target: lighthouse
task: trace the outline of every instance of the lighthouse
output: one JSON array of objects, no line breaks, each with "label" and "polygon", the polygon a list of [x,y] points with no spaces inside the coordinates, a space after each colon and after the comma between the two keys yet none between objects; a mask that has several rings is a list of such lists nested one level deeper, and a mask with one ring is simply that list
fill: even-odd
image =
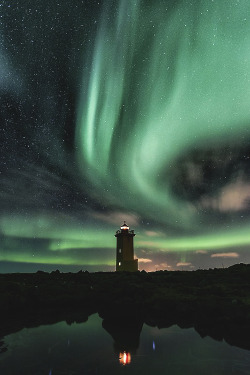
[{"label": "lighthouse", "polygon": [[134,249],[133,240],[135,235],[134,230],[130,230],[130,229],[124,220],[124,224],[120,227],[120,230],[117,230],[115,236],[117,238],[116,255],[116,271],[126,271],[133,272],[138,271],[138,259],[134,259]]}]

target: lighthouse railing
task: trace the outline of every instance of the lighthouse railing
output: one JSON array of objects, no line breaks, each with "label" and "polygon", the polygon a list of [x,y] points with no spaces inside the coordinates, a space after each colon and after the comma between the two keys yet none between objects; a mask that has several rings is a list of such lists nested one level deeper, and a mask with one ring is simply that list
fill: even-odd
[{"label": "lighthouse railing", "polygon": [[134,230],[122,230],[120,229],[116,231],[116,234],[124,233],[125,231],[125,233],[134,234]]}]

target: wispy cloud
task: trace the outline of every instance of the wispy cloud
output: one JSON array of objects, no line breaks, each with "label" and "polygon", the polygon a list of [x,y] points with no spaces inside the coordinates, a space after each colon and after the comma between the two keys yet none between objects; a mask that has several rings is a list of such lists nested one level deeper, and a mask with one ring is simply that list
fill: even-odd
[{"label": "wispy cloud", "polygon": [[209,208],[216,209],[222,212],[236,211],[244,210],[250,208],[248,203],[250,198],[250,184],[243,181],[239,178],[236,182],[228,184],[227,186],[220,190],[220,194],[216,197],[208,197],[206,196],[202,198],[201,203],[203,207]]},{"label": "wispy cloud", "polygon": [[154,237],[159,235],[157,232],[153,231],[145,231],[145,234],[150,237]]},{"label": "wispy cloud", "polygon": [[235,252],[229,252],[227,253],[215,253],[210,256],[213,258],[218,258],[216,257],[220,258],[218,257],[225,258],[238,258],[239,256],[239,254]]},{"label": "wispy cloud", "polygon": [[138,262],[141,263],[150,263],[153,261],[151,259],[145,258],[138,258]]},{"label": "wispy cloud", "polygon": [[188,262],[179,262],[175,265],[178,267],[188,267],[192,266],[192,263]]},{"label": "wispy cloud", "polygon": [[197,249],[196,254],[206,254],[209,252],[205,250],[198,250]]},{"label": "wispy cloud", "polygon": [[155,269],[157,270],[172,269],[172,267],[168,264],[165,262],[161,262],[163,263],[157,264],[155,265]]},{"label": "wispy cloud", "polygon": [[165,234],[161,232],[155,231],[151,231],[147,230],[149,231],[145,231],[145,234],[150,237],[165,237]]}]

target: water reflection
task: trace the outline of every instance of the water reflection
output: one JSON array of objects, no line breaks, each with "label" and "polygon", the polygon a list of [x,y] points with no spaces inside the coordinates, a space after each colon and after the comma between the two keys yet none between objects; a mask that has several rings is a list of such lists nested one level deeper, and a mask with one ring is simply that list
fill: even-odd
[{"label": "water reflection", "polygon": [[105,318],[102,323],[103,328],[110,334],[114,341],[113,345],[115,353],[124,353],[128,352],[134,354],[136,354],[138,348],[140,344],[140,336],[142,329],[143,321],[133,318],[129,318],[123,319],[125,318],[118,319],[113,317],[111,318]]},{"label": "water reflection", "polygon": [[120,364],[124,366],[130,364],[132,359],[132,355],[136,354],[140,344],[140,335],[142,330],[143,324],[142,320],[130,317],[119,317],[121,318],[112,316],[112,318],[104,318],[102,325],[105,330],[110,334],[114,341],[113,345],[114,353],[118,356]]},{"label": "water reflection", "polygon": [[90,316],[86,323],[74,323],[68,324],[64,322],[32,328],[25,328],[17,332],[4,337],[4,345],[7,351],[0,353],[0,375],[20,375],[24,374],[45,375],[112,374],[123,374],[125,370],[130,374],[158,374],[187,375],[191,374],[216,375],[232,374],[243,375],[250,373],[250,351],[231,346],[223,341],[216,341],[209,337],[201,338],[193,328],[182,329],[175,325],[168,328],[159,329],[145,324],[137,320],[124,321],[103,319],[95,314]]},{"label": "water reflection", "polygon": [[121,365],[127,365],[131,363],[131,354],[129,352],[125,352],[125,350],[123,353],[119,353],[119,361]]}]

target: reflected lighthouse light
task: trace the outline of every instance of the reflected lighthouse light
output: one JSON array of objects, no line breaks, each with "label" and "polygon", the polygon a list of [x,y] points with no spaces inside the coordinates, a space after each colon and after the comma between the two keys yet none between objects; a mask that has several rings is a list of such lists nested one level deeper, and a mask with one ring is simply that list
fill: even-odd
[{"label": "reflected lighthouse light", "polygon": [[131,363],[131,354],[129,352],[125,352],[124,350],[124,352],[119,354],[119,361],[121,365],[127,365]]}]

